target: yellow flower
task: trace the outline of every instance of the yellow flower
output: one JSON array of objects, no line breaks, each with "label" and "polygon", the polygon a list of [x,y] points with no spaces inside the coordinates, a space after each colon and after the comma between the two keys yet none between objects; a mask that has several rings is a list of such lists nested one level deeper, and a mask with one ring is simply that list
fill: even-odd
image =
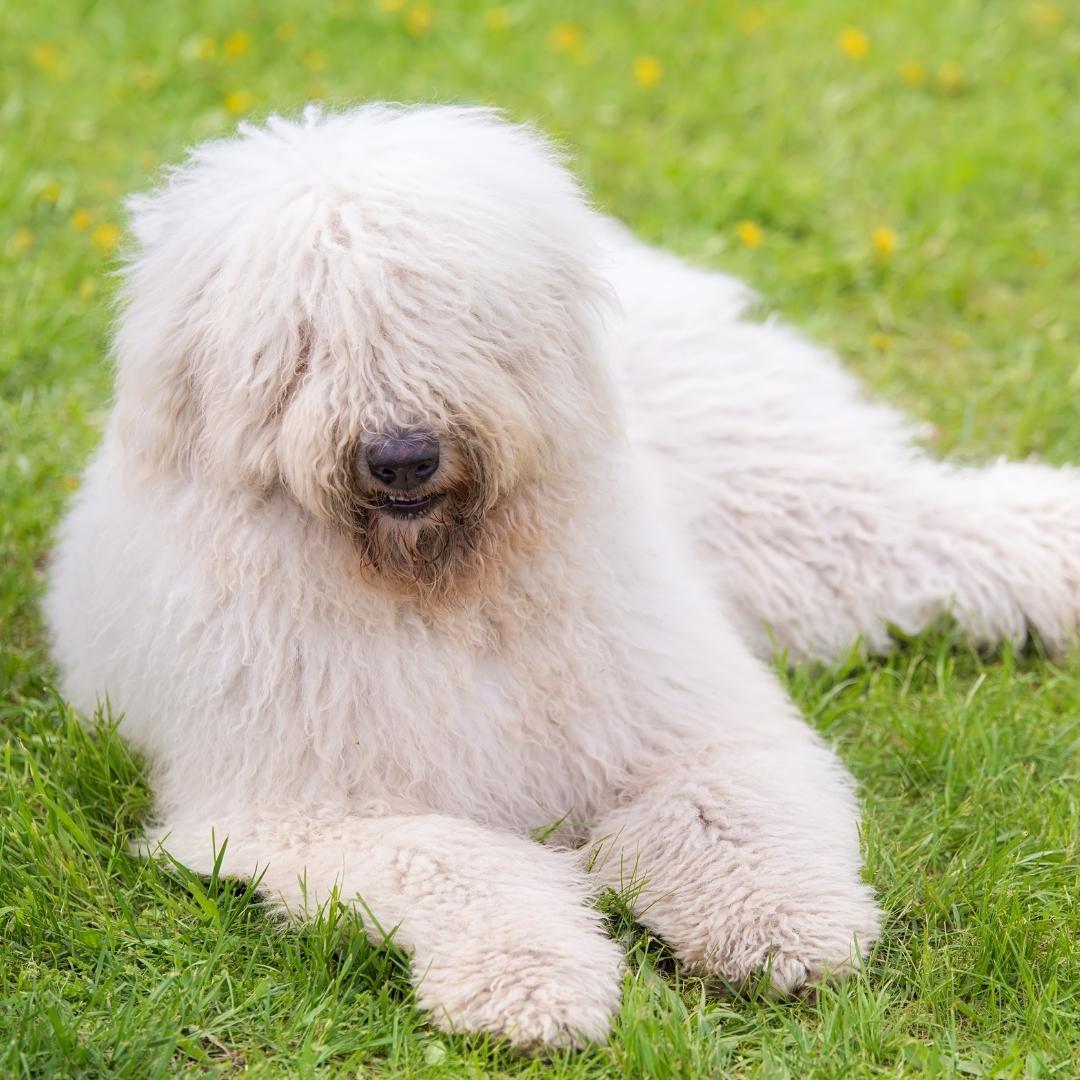
[{"label": "yellow flower", "polygon": [[251,37],[246,31],[238,30],[230,34],[223,42],[222,49],[224,56],[231,58],[239,58],[247,53],[252,43]]},{"label": "yellow flower", "polygon": [[405,22],[406,29],[412,36],[421,36],[425,34],[431,29],[433,21],[433,10],[428,4],[419,4],[410,8],[406,15]]},{"label": "yellow flower", "polygon": [[229,93],[226,97],[224,103],[228,112],[233,115],[239,115],[249,110],[252,104],[253,98],[251,92],[243,89],[237,89]]},{"label": "yellow flower", "polygon": [[162,81],[160,73],[152,67],[144,65],[138,65],[133,72],[133,80],[138,87],[145,92],[151,92],[155,90],[160,86]]},{"label": "yellow flower", "polygon": [[894,253],[898,245],[898,238],[896,232],[888,226],[879,226],[871,233],[871,242],[876,255],[882,258],[888,258]]},{"label": "yellow flower", "polygon": [[40,198],[47,202],[55,205],[60,199],[62,192],[61,184],[54,180],[46,184],[40,191]]},{"label": "yellow flower", "polygon": [[81,280],[78,286],[78,294],[80,298],[86,300],[92,297],[96,291],[96,282],[91,278],[88,277]]},{"label": "yellow flower", "polygon": [[10,254],[17,255],[22,255],[32,247],[34,240],[33,232],[27,227],[23,226],[15,229],[8,240],[7,249]]},{"label": "yellow flower", "polygon": [[909,58],[902,62],[899,68],[899,72],[902,79],[908,86],[915,87],[922,86],[926,80],[926,69],[920,60]]},{"label": "yellow flower", "polygon": [[864,31],[856,27],[848,26],[841,31],[838,37],[838,45],[841,51],[851,59],[862,60],[869,54],[871,45],[869,37]]},{"label": "yellow flower", "polygon": [[1047,256],[1040,250],[1034,249],[1028,252],[1027,260],[1028,264],[1034,267],[1042,267],[1046,265],[1048,261]]},{"label": "yellow flower", "polygon": [[1057,3],[1047,2],[1033,4],[1030,11],[1031,18],[1035,25],[1043,29],[1052,30],[1060,29],[1065,21],[1065,13],[1063,7]]},{"label": "yellow flower", "polygon": [[396,12],[400,10],[404,7],[405,0],[377,0],[378,6],[382,11],[390,13]]},{"label": "yellow flower", "polygon": [[216,56],[216,43],[213,37],[205,36],[198,40],[195,46],[194,53],[195,58],[202,61],[210,61]]},{"label": "yellow flower", "polygon": [[757,249],[764,243],[764,233],[761,227],[753,221],[743,220],[736,225],[736,235],[743,245],[750,249]]},{"label": "yellow flower", "polygon": [[297,33],[297,25],[291,20],[285,20],[276,27],[275,34],[275,39],[280,43],[284,44],[294,39]]},{"label": "yellow flower", "polygon": [[316,73],[325,70],[329,62],[328,54],[323,50],[319,49],[309,49],[304,55],[303,60],[304,66],[307,71],[311,73]]},{"label": "yellow flower", "polygon": [[73,474],[65,474],[61,479],[61,483],[64,488],[69,491],[77,490],[80,485],[80,480],[78,476]]},{"label": "yellow flower", "polygon": [[71,226],[77,231],[84,231],[91,224],[93,217],[90,211],[84,208],[78,208],[72,215],[70,222]]},{"label": "yellow flower", "polygon": [[886,352],[891,350],[893,342],[889,335],[879,331],[870,335],[870,345],[875,349],[882,352]]},{"label": "yellow flower", "polygon": [[964,82],[962,69],[956,61],[947,61],[940,66],[937,73],[937,84],[944,93],[953,94],[961,90]]},{"label": "yellow flower", "polygon": [[559,23],[552,30],[549,36],[550,45],[558,51],[571,52],[580,48],[582,44],[582,32],[579,26],[573,23]]},{"label": "yellow flower", "polygon": [[663,72],[660,64],[653,56],[643,55],[635,59],[633,65],[634,77],[639,84],[647,88],[656,86],[661,80]]},{"label": "yellow flower", "polygon": [[485,24],[488,29],[494,31],[501,31],[505,30],[509,27],[510,21],[509,13],[505,7],[493,7],[486,12],[485,17]]},{"label": "yellow flower", "polygon": [[742,33],[748,36],[755,34],[767,23],[767,14],[761,7],[751,7],[742,12],[739,18],[739,27]]},{"label": "yellow flower", "polygon": [[30,50],[29,56],[33,64],[47,73],[55,74],[59,66],[59,54],[56,46],[50,43],[40,43],[34,45]]},{"label": "yellow flower", "polygon": [[112,252],[116,247],[120,237],[120,230],[118,226],[112,223],[104,222],[95,228],[91,236],[92,243],[102,252],[108,254]]}]

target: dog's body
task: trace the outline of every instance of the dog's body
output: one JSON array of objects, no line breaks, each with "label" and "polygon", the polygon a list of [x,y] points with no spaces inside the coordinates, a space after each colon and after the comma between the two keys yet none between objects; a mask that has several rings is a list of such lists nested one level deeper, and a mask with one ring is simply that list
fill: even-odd
[{"label": "dog's body", "polygon": [[[802,721],[763,662],[771,630],[793,657],[831,657],[861,636],[882,647],[890,621],[913,630],[949,609],[980,639],[1022,635],[1029,624],[1058,646],[1076,626],[1080,487],[1073,475],[1024,465],[958,472],[923,457],[894,413],[866,402],[833,362],[779,326],[742,321],[743,287],[646,248],[587,208],[541,142],[480,112],[370,109],[257,131],[205,149],[158,194],[135,205],[139,241],[117,344],[119,375],[115,415],[60,537],[47,606],[66,693],[87,712],[107,693],[127,735],[150,759],[158,813],[149,837],[198,870],[227,835],[226,870],[243,875],[265,867],[264,888],[293,911],[311,910],[337,889],[413,954],[419,1000],[443,1025],[500,1033],[525,1046],[602,1036],[618,1000],[620,958],[585,901],[591,888],[630,885],[637,914],[696,969],[738,982],[766,968],[780,991],[849,967],[878,933],[878,912],[860,875],[856,807],[843,769]],[[597,853],[590,878],[579,856],[530,843],[527,832],[562,820],[561,844]],[[397,483],[415,446],[436,447],[433,479]],[[626,315],[605,314],[611,281]]]}]

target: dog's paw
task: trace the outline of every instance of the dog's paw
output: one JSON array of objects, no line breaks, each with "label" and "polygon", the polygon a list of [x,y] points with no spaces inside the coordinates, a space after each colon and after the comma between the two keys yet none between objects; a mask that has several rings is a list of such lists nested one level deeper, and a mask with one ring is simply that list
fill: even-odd
[{"label": "dog's paw", "polygon": [[417,970],[417,1001],[443,1030],[454,1033],[481,1032],[503,1039],[522,1052],[541,1053],[549,1049],[574,1048],[605,1039],[621,999],[623,952],[614,942],[598,934],[584,940],[567,941],[557,952],[523,944],[519,949],[492,951],[480,949],[457,965],[432,965],[425,971]]},{"label": "dog's paw", "polygon": [[732,987],[745,987],[766,974],[773,993],[782,996],[794,995],[811,984],[838,979],[854,971],[880,933],[880,913],[867,887],[859,885],[843,892],[834,892],[810,899],[803,895],[770,902],[759,896],[749,898],[745,906],[731,905],[718,918],[703,920],[698,933],[683,940],[676,951],[689,966],[704,975],[715,977]]}]

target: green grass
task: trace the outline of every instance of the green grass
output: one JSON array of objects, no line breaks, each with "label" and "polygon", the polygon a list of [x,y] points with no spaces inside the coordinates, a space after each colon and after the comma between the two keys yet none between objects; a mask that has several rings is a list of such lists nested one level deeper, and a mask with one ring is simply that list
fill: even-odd
[{"label": "green grass", "polygon": [[[0,694],[0,1075],[9,1076],[313,1075],[647,1077],[1080,1076],[1080,661],[1057,667],[1033,657],[977,658],[942,630],[908,644],[892,659],[791,674],[792,693],[841,752],[864,789],[867,863],[887,913],[886,932],[862,976],[803,1002],[709,998],[613,907],[610,922],[632,955],[623,1010],[610,1044],[543,1063],[519,1060],[481,1040],[440,1036],[412,1007],[401,957],[368,946],[339,911],[316,926],[283,934],[247,888],[142,865],[126,852],[149,797],[140,768],[109,729],[86,735],[53,692],[36,604],[50,532],[101,425],[109,394],[110,265],[121,194],[144,187],[191,142],[230,129],[230,105],[256,116],[319,96],[333,103],[379,98],[497,102],[565,140],[596,199],[652,239],[747,278],[785,315],[840,351],[874,389],[935,424],[939,449],[969,458],[996,453],[1080,461],[1079,270],[1080,12],[1066,1],[914,0],[891,4],[782,0],[753,7],[717,2],[506,3],[503,17],[461,0],[385,10],[370,2],[147,4],[1,0],[0,7]],[[869,55],[850,58],[837,43],[847,25],[869,35]],[[646,55],[660,62],[660,82],[641,86],[633,62]],[[897,234],[892,255],[874,254],[873,231],[885,226]],[[740,220],[760,226],[764,243],[750,248],[737,238]],[[910,86],[898,69],[909,60],[922,64],[923,84]]]}]

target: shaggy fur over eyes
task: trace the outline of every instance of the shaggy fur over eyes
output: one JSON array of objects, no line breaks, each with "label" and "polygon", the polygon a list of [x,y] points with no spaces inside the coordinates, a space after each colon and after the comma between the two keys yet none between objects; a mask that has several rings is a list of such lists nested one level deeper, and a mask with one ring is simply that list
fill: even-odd
[{"label": "shaggy fur over eyes", "polygon": [[[745,288],[646,247],[592,208],[547,142],[485,109],[371,107],[282,119],[197,148],[157,191],[131,201],[134,236],[116,337],[116,408],[58,538],[46,607],[65,692],[87,712],[107,694],[127,737],[149,758],[157,808],[144,841],[205,872],[226,836],[225,872],[260,875],[267,895],[299,919],[338,892],[376,938],[384,927],[412,954],[418,1003],[444,1028],[492,1032],[530,1050],[603,1038],[619,1000],[622,958],[588,900],[601,887],[625,888],[636,913],[692,969],[729,984],[767,974],[778,993],[854,969],[879,932],[879,910],[861,875],[855,798],[843,766],[803,721],[764,662],[773,639],[794,658],[831,658],[859,639],[887,649],[890,624],[912,631],[949,612],[981,643],[1036,632],[1052,650],[1069,644],[1080,612],[1080,483],[1073,471],[1004,463],[980,470],[939,464],[918,449],[904,420],[865,399],[833,359],[778,324],[744,320]],[[546,847],[527,835],[558,820],[563,826]]]}]

